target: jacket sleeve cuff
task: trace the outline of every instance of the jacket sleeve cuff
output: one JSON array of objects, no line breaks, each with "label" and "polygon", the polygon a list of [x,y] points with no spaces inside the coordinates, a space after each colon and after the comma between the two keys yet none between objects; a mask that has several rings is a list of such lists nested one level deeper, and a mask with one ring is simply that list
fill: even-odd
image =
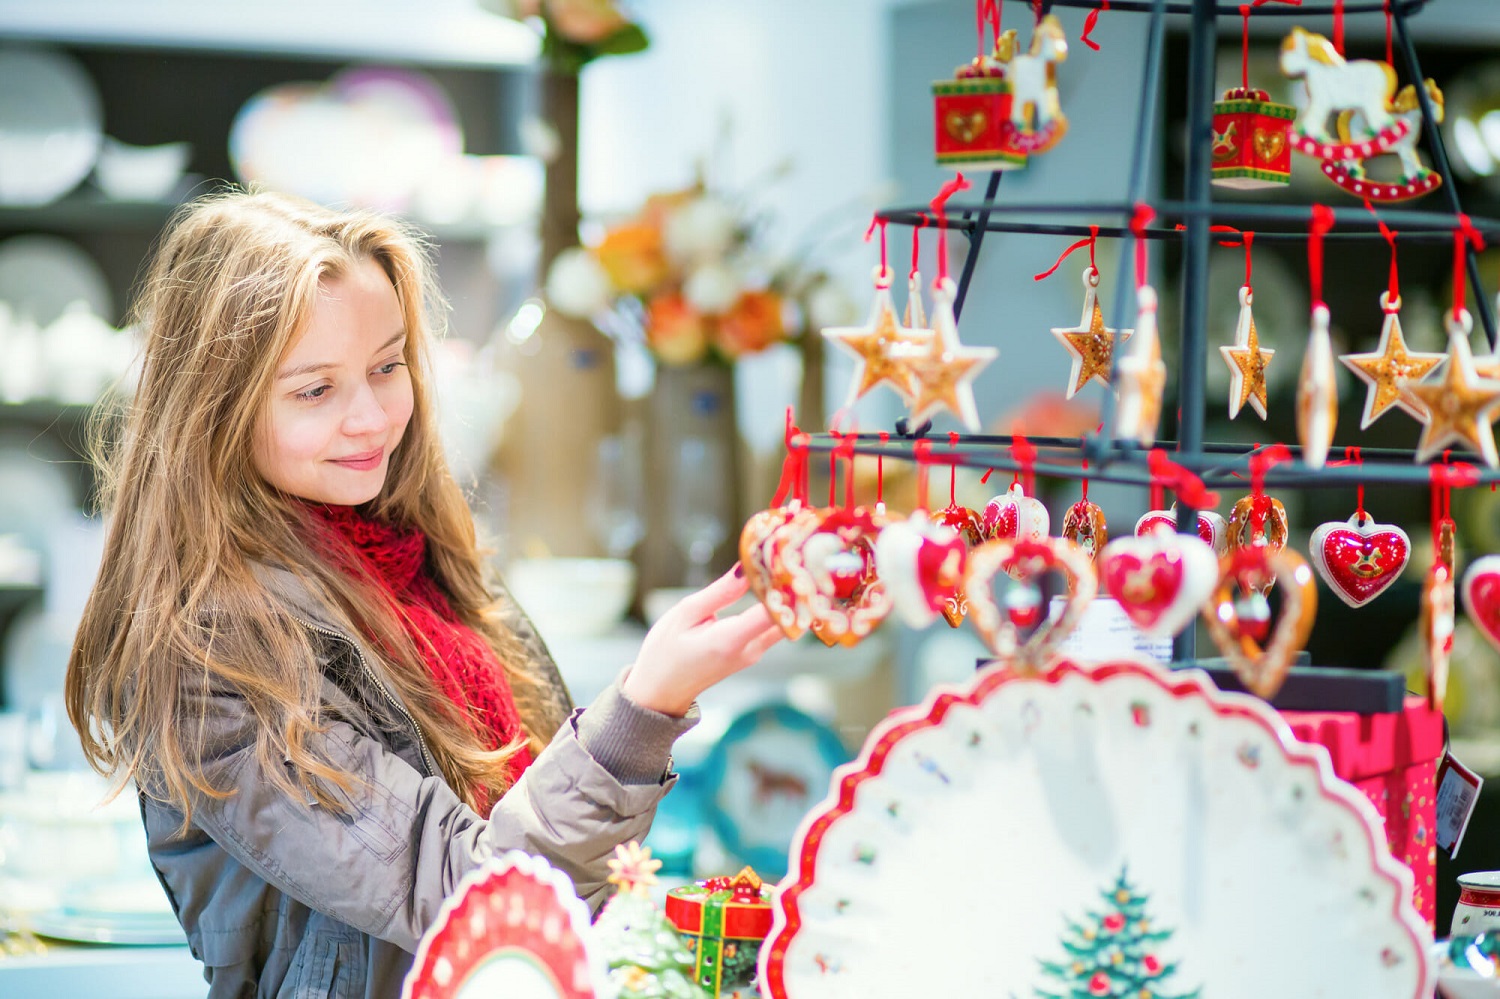
[{"label": "jacket sleeve cuff", "polygon": [[640,707],[622,693],[623,672],[588,708],[575,712],[571,720],[580,742],[594,760],[623,785],[660,784],[670,768],[672,744],[683,734],[697,724],[701,714],[695,702],[684,717],[678,718]]}]

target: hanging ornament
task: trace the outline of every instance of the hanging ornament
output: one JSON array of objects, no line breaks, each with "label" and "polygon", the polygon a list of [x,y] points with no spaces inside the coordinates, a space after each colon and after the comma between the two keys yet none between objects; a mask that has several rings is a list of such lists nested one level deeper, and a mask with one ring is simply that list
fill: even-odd
[{"label": "hanging ornament", "polygon": [[986,540],[1003,539],[1040,541],[1050,534],[1050,518],[1047,508],[1040,500],[1026,495],[1021,484],[1017,482],[1012,484],[1007,492],[989,499],[981,514],[982,535]]},{"label": "hanging ornament", "polygon": [[918,241],[920,230],[920,223],[913,231],[912,265],[908,275],[908,293],[902,323],[907,330],[920,334],[923,340],[931,337],[932,331],[929,325],[923,301],[922,280],[918,265]]},{"label": "hanging ornament", "polygon": [[1469,344],[1473,321],[1466,309],[1461,311],[1456,319],[1450,314],[1448,321],[1449,341],[1446,370],[1438,381],[1417,383],[1408,379],[1398,382],[1402,398],[1426,412],[1426,420],[1417,448],[1416,461],[1422,464],[1451,446],[1462,446],[1478,454],[1492,468],[1498,466],[1492,424],[1500,404],[1500,381],[1479,378]]},{"label": "hanging ornament", "polygon": [[[1007,127],[1014,114],[1014,97],[1006,66],[1014,51],[1015,31],[999,32],[1000,8],[998,0],[978,0],[978,56],[956,68],[953,79],[934,81],[933,85],[936,163],[949,168],[994,171],[1023,167],[1027,159],[1026,151],[1016,145],[1014,128]],[[992,54],[985,53],[986,27],[992,30],[995,47]]]},{"label": "hanging ornament", "polygon": [[[1097,590],[1097,577],[1093,562],[1068,540],[1048,537],[1040,541],[1001,539],[986,542],[968,554],[964,587],[973,624],[990,650],[1025,674],[1042,670],[1060,642],[1076,628]],[[1066,595],[1061,613],[1049,619],[1042,606],[1041,578],[1050,572],[1062,573],[1067,579]],[[991,583],[1002,570],[1014,579],[1005,598],[1004,612],[994,598]],[[1023,645],[1020,640],[1021,632],[1035,628]]]},{"label": "hanging ornament", "polygon": [[1108,541],[1107,525],[1103,511],[1098,505],[1086,499],[1082,499],[1069,507],[1065,514],[1062,532],[1062,537],[1076,544],[1082,552],[1091,559],[1097,560],[1099,553]]},{"label": "hanging ornament", "polygon": [[1334,359],[1329,331],[1329,315],[1327,307],[1320,303],[1313,310],[1312,325],[1299,381],[1297,399],[1297,425],[1303,462],[1311,469],[1321,469],[1325,463],[1332,443],[1337,420],[1338,406]]},{"label": "hanging ornament", "polygon": [[1291,149],[1289,139],[1291,123],[1296,113],[1293,107],[1273,102],[1266,91],[1251,88],[1248,81],[1250,4],[1242,5],[1242,59],[1240,87],[1228,89],[1213,107],[1212,138],[1212,184],[1228,188],[1250,190],[1283,186],[1289,184]]},{"label": "hanging ornament", "polygon": [[1274,349],[1261,347],[1252,312],[1253,293],[1250,287],[1246,285],[1239,289],[1240,308],[1233,345],[1221,345],[1219,349],[1231,373],[1231,384],[1228,403],[1229,418],[1234,419],[1246,403],[1264,420],[1267,416],[1267,390],[1265,371],[1275,353]]},{"label": "hanging ornament", "polygon": [[1158,522],[1143,536],[1121,538],[1108,542],[1099,559],[1099,573],[1103,589],[1115,599],[1134,624],[1145,634],[1162,637],[1174,635],[1186,628],[1215,589],[1219,575],[1219,560],[1214,548],[1200,537],[1180,534],[1170,524]]},{"label": "hanging ornament", "polygon": [[1410,556],[1410,542],[1404,531],[1396,525],[1378,523],[1368,515],[1359,510],[1345,522],[1327,522],[1312,531],[1309,547],[1313,564],[1329,588],[1348,606],[1358,608],[1370,602],[1391,586],[1404,571]]},{"label": "hanging ornament", "polygon": [[[1212,510],[1197,512],[1196,535],[1220,557],[1228,551],[1228,526],[1222,516]],[[1143,538],[1152,536],[1160,526],[1177,533],[1177,512],[1175,502],[1169,509],[1151,509],[1136,522],[1134,535]]]},{"label": "hanging ornament", "polygon": [[1117,331],[1106,326],[1097,294],[1100,273],[1091,261],[1083,276],[1084,294],[1082,316],[1078,325],[1070,328],[1052,328],[1052,333],[1073,358],[1066,397],[1071,398],[1091,380],[1109,387],[1115,342],[1126,343],[1134,332],[1128,329]]},{"label": "hanging ornament", "polygon": [[1370,353],[1340,355],[1340,361],[1362,381],[1369,385],[1360,428],[1364,429],[1393,407],[1398,407],[1419,420],[1426,420],[1426,411],[1417,407],[1414,400],[1406,397],[1398,386],[1402,382],[1420,382],[1445,361],[1448,355],[1437,353],[1411,352],[1407,349],[1399,319],[1401,299],[1383,291],[1379,300],[1385,317],[1377,349]]},{"label": "hanging ornament", "polygon": [[[1201,612],[1211,637],[1247,690],[1267,700],[1278,692],[1296,654],[1309,637],[1316,611],[1317,591],[1314,573],[1300,555],[1289,549],[1263,545],[1238,548],[1222,560],[1217,585]],[[1284,580],[1280,618],[1273,623],[1266,594],[1278,579]]]},{"label": "hanging ornament", "polygon": [[[950,502],[947,507],[930,515],[930,522],[953,531],[964,544],[971,548],[985,541],[980,513],[957,502],[956,496],[956,477],[957,463],[956,458],[950,466]],[[949,580],[949,588],[945,594],[941,611],[946,622],[953,628],[960,627],[967,613],[967,606],[958,578]],[[956,448],[959,442],[959,435],[953,432],[950,436],[950,445]]]},{"label": "hanging ornament", "polygon": [[[1443,709],[1451,659],[1456,621],[1455,526],[1451,516],[1451,488],[1454,483],[1471,484],[1478,479],[1470,465],[1450,466],[1445,463],[1430,468],[1433,521],[1434,561],[1424,581],[1419,602],[1420,609],[1419,624],[1423,639],[1429,706],[1438,712]],[[1470,601],[1469,581],[1465,579],[1465,601]],[[1481,632],[1486,630],[1481,621]]]},{"label": "hanging ornament", "polygon": [[957,288],[951,279],[944,278],[935,283],[933,291],[933,337],[926,345],[897,348],[895,356],[914,386],[910,404],[910,415],[914,424],[920,424],[945,409],[954,414],[969,431],[978,432],[981,428],[973,393],[973,382],[981,370],[998,356],[998,349],[991,347],[967,347],[959,341],[953,307]]},{"label": "hanging ornament", "polygon": [[784,573],[800,621],[805,613],[808,629],[827,645],[855,645],[870,633],[889,613],[891,600],[875,570],[874,544],[887,520],[866,507],[807,510],[808,516],[797,515],[782,528],[780,543],[774,553],[780,564],[772,569]]},{"label": "hanging ornament", "polygon": [[1486,555],[1472,562],[1465,574],[1462,586],[1463,603],[1470,618],[1489,642],[1500,649],[1500,555]]},{"label": "hanging ornament", "polygon": [[[1393,149],[1397,142],[1413,130],[1410,122],[1392,117],[1390,102],[1394,92],[1396,75],[1389,63],[1367,60],[1347,61],[1327,38],[1295,26],[1281,46],[1280,68],[1287,77],[1303,80],[1306,99],[1291,128],[1292,147],[1303,154],[1326,161],[1362,160]],[[1336,139],[1329,131],[1329,119],[1336,114],[1347,128],[1359,127],[1363,138]]]},{"label": "hanging ornament", "polygon": [[1010,147],[1031,154],[1045,152],[1057,144],[1067,132],[1068,122],[1061,109],[1054,67],[1066,59],[1068,50],[1065,32],[1055,15],[1048,14],[1037,21],[1028,53],[1020,53],[1015,50],[1013,33],[1007,32],[997,45],[996,57],[1002,64],[1011,88],[1010,116],[1002,127],[1004,139]]},{"label": "hanging ornament", "polygon": [[[1383,203],[1396,203],[1422,196],[1438,188],[1442,181],[1440,174],[1426,166],[1417,153],[1417,144],[1422,134],[1423,112],[1415,84],[1407,84],[1389,103],[1397,125],[1404,126],[1404,132],[1386,149],[1371,156],[1346,158],[1336,162],[1325,159],[1321,167],[1326,177],[1342,190],[1361,198]],[[1367,177],[1365,160],[1390,154],[1398,158],[1401,172],[1399,180],[1378,180]],[[1358,144],[1362,136],[1355,133],[1359,116],[1358,112],[1337,117],[1338,141],[1345,145]],[[1444,119],[1444,96],[1432,79],[1423,81],[1437,124]]]},{"label": "hanging ornament", "polygon": [[1242,498],[1234,505],[1228,524],[1228,548],[1230,552],[1249,547],[1269,547],[1274,550],[1284,547],[1288,536],[1288,523],[1285,508],[1281,501],[1274,498],[1252,494]]},{"label": "hanging ornament", "polygon": [[1148,283],[1146,227],[1155,214],[1149,206],[1137,204],[1130,224],[1135,244],[1137,297],[1138,309],[1134,335],[1124,354],[1117,363],[1119,403],[1117,408],[1115,434],[1119,439],[1133,439],[1149,449],[1155,442],[1166,381],[1166,370],[1161,353],[1156,320],[1158,304],[1156,292]]},{"label": "hanging ornament", "polygon": [[915,391],[912,375],[892,354],[900,347],[918,344],[924,339],[918,331],[903,329],[899,322],[890,291],[893,274],[884,264],[874,270],[875,295],[870,318],[866,326],[827,328],[821,334],[854,357],[857,363],[844,406],[849,407],[880,384],[887,384],[906,400],[911,400]]},{"label": "hanging ornament", "polygon": [[952,623],[954,616],[961,622],[968,609],[963,593],[963,580],[968,548],[966,540],[951,528],[934,522],[921,510],[908,519],[890,524],[881,531],[875,546],[876,571],[890,594],[893,612],[911,628],[926,628],[939,613]]}]

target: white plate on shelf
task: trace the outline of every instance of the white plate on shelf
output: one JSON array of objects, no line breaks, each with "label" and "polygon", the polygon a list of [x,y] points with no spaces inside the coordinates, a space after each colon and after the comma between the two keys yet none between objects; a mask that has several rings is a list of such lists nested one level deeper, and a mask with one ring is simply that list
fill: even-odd
[{"label": "white plate on shelf", "polygon": [[107,279],[93,258],[75,243],[60,237],[42,234],[23,234],[0,242],[0,301],[8,303],[17,319],[29,319],[41,329],[49,326],[64,313],[71,303],[82,300],[96,316],[111,322],[115,320],[115,306]]},{"label": "white plate on shelf", "polygon": [[33,46],[0,46],[0,204],[30,206],[47,204],[70,192],[93,168],[102,142],[102,115],[99,95],[89,75],[77,61],[59,51]]},{"label": "white plate on shelf", "polygon": [[39,936],[71,942],[139,946],[185,945],[187,941],[184,932],[174,916],[169,913],[165,916],[122,913],[90,913],[62,908],[35,914],[28,919],[29,928]]},{"label": "white plate on shelf", "polygon": [[991,666],[969,684],[934,692],[922,706],[898,711],[872,731],[858,760],[836,772],[829,796],[804,819],[791,849],[793,869],[776,893],[773,929],[761,956],[764,981],[790,999],[926,995],[1130,995],[1239,997],[1296,996],[1427,999],[1433,989],[1429,931],[1411,903],[1411,872],[1388,853],[1379,816],[1361,794],[1335,778],[1323,747],[1300,744],[1263,701],[1217,691],[1200,671],[1173,673],[1141,663],[1111,663],[1087,672],[1066,663],[1033,680]]}]

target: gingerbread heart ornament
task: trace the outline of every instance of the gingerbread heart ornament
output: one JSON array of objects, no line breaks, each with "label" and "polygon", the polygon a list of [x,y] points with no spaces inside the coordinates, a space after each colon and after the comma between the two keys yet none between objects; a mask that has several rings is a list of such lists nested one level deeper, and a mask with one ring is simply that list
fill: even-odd
[{"label": "gingerbread heart ornament", "polygon": [[[1227,551],[1228,537],[1227,525],[1223,517],[1212,511],[1200,511],[1197,516],[1197,536],[1211,547],[1217,556],[1221,556]],[[1137,521],[1134,533],[1139,537],[1149,536],[1157,526],[1164,526],[1173,531],[1177,531],[1176,503],[1168,510],[1150,510]]]},{"label": "gingerbread heart ornament", "polygon": [[933,522],[919,511],[907,520],[890,524],[881,531],[875,546],[876,571],[891,598],[892,612],[912,628],[923,628],[931,624],[937,614],[941,614],[955,627],[961,623],[968,609],[962,586],[968,551],[966,540],[949,527]]},{"label": "gingerbread heart ornament", "polygon": [[[1202,612],[1211,637],[1247,690],[1268,701],[1281,688],[1294,656],[1308,638],[1316,612],[1317,592],[1314,571],[1300,555],[1290,549],[1258,545],[1240,548],[1221,559],[1218,584]],[[1273,625],[1270,619],[1270,608],[1265,593],[1271,580],[1283,579],[1281,616]]]},{"label": "gingerbread heart ornament", "polygon": [[1034,497],[1027,496],[1018,482],[1012,485],[1008,491],[990,499],[981,513],[981,523],[985,539],[1015,539],[1040,541],[1050,534],[1050,519],[1046,506]]},{"label": "gingerbread heart ornament", "polygon": [[1462,599],[1469,617],[1491,643],[1500,649],[1500,555],[1487,555],[1475,560],[1469,567],[1462,582]]},{"label": "gingerbread heart ornament", "polygon": [[775,533],[770,555],[772,574],[783,571],[796,623],[807,622],[806,627],[826,644],[852,646],[868,635],[890,612],[891,600],[875,570],[875,544],[887,517],[865,507],[849,509],[837,508],[814,512],[812,517],[796,516]]},{"label": "gingerbread heart ornament", "polygon": [[818,511],[795,502],[787,506],[759,512],[749,519],[742,530],[739,547],[740,560],[751,589],[765,606],[788,640],[798,640],[808,629],[812,621],[804,612],[799,616],[799,608],[780,558],[783,529],[797,518],[817,518]]},{"label": "gingerbread heart ornament", "polygon": [[1318,573],[1333,592],[1351,607],[1360,607],[1374,599],[1387,589],[1404,571],[1410,556],[1410,542],[1405,532],[1395,525],[1377,523],[1366,514],[1363,518],[1357,513],[1346,522],[1327,522],[1313,531],[1309,545],[1309,554]]},{"label": "gingerbread heart ornament", "polygon": [[[972,622],[987,646],[1000,658],[1009,660],[1016,669],[1024,673],[1040,672],[1065,637],[1076,628],[1097,590],[1097,577],[1093,560],[1067,539],[1046,537],[1039,541],[1004,539],[991,540],[969,552],[963,583]],[[1043,622],[1040,589],[1035,582],[1049,572],[1061,572],[1067,579],[1067,594],[1061,615]],[[1004,611],[993,597],[992,582],[1003,571],[1017,581],[1013,593],[1021,599],[1007,599]],[[1020,642],[1021,630],[1037,625],[1025,643]]]},{"label": "gingerbread heart ornament", "polygon": [[1211,546],[1200,537],[1180,534],[1167,524],[1157,524],[1145,537],[1117,538],[1104,548],[1099,561],[1099,573],[1103,589],[1115,599],[1137,628],[1151,636],[1171,636],[1181,631],[1190,623],[1213,593],[1219,578],[1219,560]]}]

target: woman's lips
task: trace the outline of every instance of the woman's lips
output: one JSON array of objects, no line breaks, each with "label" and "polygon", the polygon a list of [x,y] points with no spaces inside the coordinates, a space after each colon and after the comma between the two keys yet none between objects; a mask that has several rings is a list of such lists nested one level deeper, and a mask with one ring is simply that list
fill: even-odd
[{"label": "woman's lips", "polygon": [[355,455],[339,459],[332,459],[333,463],[352,470],[363,471],[374,469],[380,465],[384,454],[383,449],[378,449],[359,455]]}]

